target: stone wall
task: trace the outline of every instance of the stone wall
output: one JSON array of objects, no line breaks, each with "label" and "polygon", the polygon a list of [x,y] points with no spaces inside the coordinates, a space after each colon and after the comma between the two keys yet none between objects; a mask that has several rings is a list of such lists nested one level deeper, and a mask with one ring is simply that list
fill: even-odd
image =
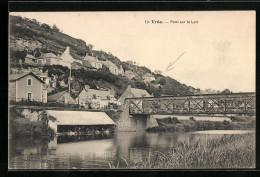
[{"label": "stone wall", "polygon": [[158,126],[158,124],[155,118],[154,117],[150,117],[150,115],[129,115],[129,104],[126,99],[125,105],[124,103],[123,107],[123,111],[116,123],[117,125],[117,130],[120,131],[144,131],[148,128],[156,126]]}]

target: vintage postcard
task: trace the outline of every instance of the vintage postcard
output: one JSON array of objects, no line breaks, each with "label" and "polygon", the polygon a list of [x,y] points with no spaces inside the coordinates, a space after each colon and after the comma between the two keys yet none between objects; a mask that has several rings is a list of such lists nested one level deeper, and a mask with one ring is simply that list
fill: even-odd
[{"label": "vintage postcard", "polygon": [[8,165],[10,170],[53,169],[235,169],[252,169],[256,168],[255,130],[256,120],[255,113],[256,29],[256,11],[107,11],[77,12],[9,12],[9,148]]}]

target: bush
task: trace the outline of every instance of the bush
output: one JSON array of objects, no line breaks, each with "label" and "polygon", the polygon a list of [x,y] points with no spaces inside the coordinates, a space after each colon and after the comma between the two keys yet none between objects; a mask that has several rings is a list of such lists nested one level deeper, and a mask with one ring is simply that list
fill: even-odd
[{"label": "bush", "polygon": [[169,118],[157,119],[156,119],[159,125],[166,124],[173,124],[182,123],[175,117],[167,117]]}]

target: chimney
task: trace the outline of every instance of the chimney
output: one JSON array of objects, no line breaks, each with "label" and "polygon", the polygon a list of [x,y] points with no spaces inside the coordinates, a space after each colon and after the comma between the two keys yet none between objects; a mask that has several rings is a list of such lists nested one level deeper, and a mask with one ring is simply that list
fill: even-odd
[{"label": "chimney", "polygon": [[88,91],[90,87],[89,85],[85,85],[85,90]]},{"label": "chimney", "polygon": [[131,89],[131,85],[128,85],[127,89]]},{"label": "chimney", "polygon": [[70,51],[70,47],[68,46],[67,46],[65,51],[69,51],[68,52]]}]

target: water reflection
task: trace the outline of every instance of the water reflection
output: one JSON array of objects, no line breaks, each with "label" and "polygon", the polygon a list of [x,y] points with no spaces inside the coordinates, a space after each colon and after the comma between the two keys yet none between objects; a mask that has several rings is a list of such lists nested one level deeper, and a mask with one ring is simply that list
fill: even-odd
[{"label": "water reflection", "polygon": [[52,139],[46,138],[32,139],[34,138],[11,138],[10,141],[9,168],[14,169],[68,169],[75,168],[79,169],[94,168],[92,169],[101,168],[109,168],[108,162],[115,163],[120,162],[120,167],[123,168],[125,164],[122,158],[128,161],[135,162],[135,163],[140,162],[153,151],[168,151],[168,149],[175,146],[178,141],[184,141],[188,143],[199,141],[206,141],[209,139],[214,139],[229,135],[215,135],[186,133],[168,133],[126,132],[119,132],[115,134],[86,135],[76,136],[57,136]]}]

